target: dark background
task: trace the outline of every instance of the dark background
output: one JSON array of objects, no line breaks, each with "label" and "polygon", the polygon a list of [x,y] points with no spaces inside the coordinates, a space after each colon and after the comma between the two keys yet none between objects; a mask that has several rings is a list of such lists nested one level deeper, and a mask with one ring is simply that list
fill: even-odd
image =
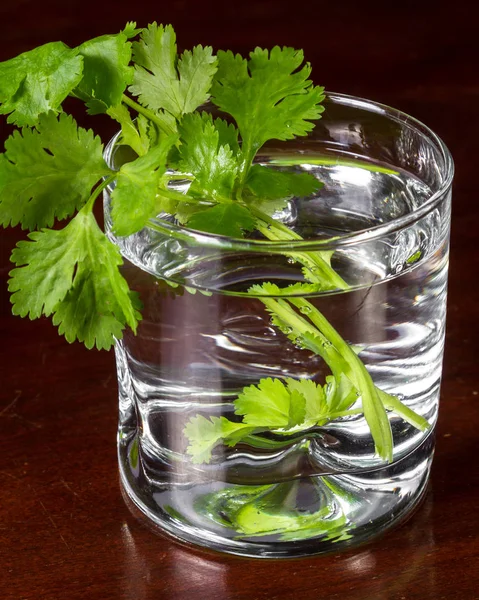
[{"label": "dark background", "polygon": [[[78,344],[69,346],[46,319],[30,322],[12,317],[6,287],[9,251],[23,234],[16,230],[2,231],[0,265],[1,396],[0,401],[0,592],[4,600],[75,600],[79,599],[180,600],[203,598],[210,600],[371,600],[447,599],[473,600],[479,597],[479,478],[477,466],[479,406],[477,305],[479,253],[477,249],[478,207],[476,184],[479,174],[477,149],[479,96],[477,23],[471,2],[299,2],[294,0],[141,2],[117,3],[106,0],[42,1],[18,0],[0,5],[0,62],[40,44],[59,39],[72,46],[97,35],[119,31],[129,19],[143,26],[154,20],[174,23],[181,48],[200,43],[245,53],[255,46],[290,45],[303,48],[313,67],[313,80],[331,90],[362,96],[398,107],[423,121],[444,139],[454,157],[457,169],[454,189],[450,294],[445,371],[436,457],[429,492],[422,506],[408,522],[377,541],[340,555],[279,562],[240,559],[193,551],[150,532],[130,515],[122,500],[117,479],[116,452],[116,384],[112,354],[86,350]],[[101,117],[85,118],[74,106],[73,111],[82,124],[95,127],[106,141],[117,127]],[[2,120],[0,138],[5,139],[9,131]]]}]

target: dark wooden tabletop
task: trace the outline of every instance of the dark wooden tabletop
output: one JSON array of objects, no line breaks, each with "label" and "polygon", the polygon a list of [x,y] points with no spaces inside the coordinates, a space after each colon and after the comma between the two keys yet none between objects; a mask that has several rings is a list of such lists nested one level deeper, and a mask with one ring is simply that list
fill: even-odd
[{"label": "dark wooden tabletop", "polygon": [[[387,3],[275,0],[131,2],[131,7],[109,0],[11,0],[0,5],[0,61],[45,42],[60,39],[72,46],[102,33],[118,31],[128,19],[143,25],[154,20],[174,23],[183,48],[199,43],[245,52],[255,46],[290,45],[303,48],[313,67],[314,80],[335,91],[359,95],[396,106],[427,123],[446,141],[456,161],[447,344],[436,454],[429,491],[423,504],[409,521],[378,540],[342,554],[288,561],[248,560],[197,551],[152,533],[132,517],[121,498],[116,465],[117,390],[112,353],[85,350],[81,345],[67,345],[47,319],[31,322],[12,317],[6,287],[10,249],[24,235],[18,230],[2,231],[0,269],[1,334],[0,465],[0,594],[3,600],[75,600],[79,599],[170,600],[334,600],[471,600],[479,598],[479,474],[477,453],[479,449],[478,306],[479,154],[479,99],[477,22],[469,12],[474,2],[442,2]],[[96,126],[106,140],[116,127],[100,117],[86,119],[76,112],[82,123]],[[9,132],[2,123],[0,133],[3,140]]]}]

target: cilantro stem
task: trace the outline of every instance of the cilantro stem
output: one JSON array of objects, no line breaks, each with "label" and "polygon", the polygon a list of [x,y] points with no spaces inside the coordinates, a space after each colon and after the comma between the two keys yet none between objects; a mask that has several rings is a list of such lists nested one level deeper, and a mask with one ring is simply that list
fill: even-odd
[{"label": "cilantro stem", "polygon": [[141,105],[129,97],[124,93],[122,97],[122,102],[140,114],[144,116],[156,125],[161,131],[167,135],[170,135],[171,131],[167,129],[161,119],[152,111]]},{"label": "cilantro stem", "polygon": [[[167,187],[161,187],[161,195],[173,200],[187,204],[193,204],[207,206],[212,206],[215,204],[201,199],[186,195],[186,194]],[[150,222],[147,226],[151,226]],[[187,177],[181,177],[185,179]]]},{"label": "cilantro stem", "polygon": [[98,197],[106,187],[116,179],[118,173],[114,172],[103,180],[93,191],[83,209],[86,212],[91,212],[93,208],[95,202]]},{"label": "cilantro stem", "polygon": [[396,397],[378,389],[378,394],[384,406],[421,431],[429,430],[431,426],[429,422],[404,404]]},{"label": "cilantro stem", "polygon": [[240,169],[237,196],[241,198],[242,193],[248,174],[253,162],[254,158],[256,154],[260,147],[254,147],[250,140],[243,138],[243,142],[242,151],[243,158]]},{"label": "cilantro stem", "polygon": [[[261,437],[256,434],[250,434],[241,439],[241,442],[243,442],[257,448],[268,449],[276,449],[291,446],[291,441],[290,439],[282,441],[278,440],[272,440],[267,438]],[[297,433],[303,433],[302,431]]]},{"label": "cilantro stem", "polygon": [[357,408],[359,409],[353,409],[335,412],[330,413],[324,416],[327,417],[329,421],[331,421],[341,417],[357,415],[357,414],[361,414],[363,413],[363,409],[361,408]]},{"label": "cilantro stem", "polygon": [[340,354],[333,344],[323,335],[324,334],[301,316],[290,306],[286,300],[280,299],[266,298],[259,298],[271,313],[278,316],[292,331],[290,338],[296,336],[302,345],[314,353],[322,357],[335,377],[339,379],[341,375],[345,370],[349,371],[349,366],[347,362]]},{"label": "cilantro stem", "polygon": [[[332,289],[340,289],[344,290],[350,287],[342,278],[329,264],[322,256],[320,252],[292,252],[287,254],[296,259],[311,271],[310,278],[317,283],[321,283],[328,282]],[[301,236],[259,209],[252,205],[247,206],[251,212],[259,221],[258,225],[261,232],[267,237],[273,241],[304,240]]]},{"label": "cilantro stem", "polygon": [[393,443],[390,425],[385,408],[378,394],[377,389],[364,365],[348,344],[321,313],[306,299],[292,297],[288,300],[299,309],[306,309],[310,320],[333,345],[350,367],[353,380],[361,394],[363,405],[364,414],[370,428],[379,457],[392,462],[393,450]]},{"label": "cilantro stem", "polygon": [[[377,389],[365,366],[347,343],[327,320],[311,303],[304,299],[292,297],[287,300],[263,297],[261,300],[267,308],[291,329],[293,335],[297,335],[301,341],[301,336],[306,336],[306,346],[325,360],[335,376],[345,371],[360,392],[362,399],[364,415],[369,426],[373,437],[378,455],[385,460],[392,461],[393,443],[391,430],[385,407]],[[293,309],[291,305],[306,312],[313,326]],[[408,414],[409,418],[414,419],[413,415]],[[336,352],[340,361],[335,357]]]},{"label": "cilantro stem", "polygon": [[[287,301],[279,298],[275,299],[267,297],[259,298],[271,313],[278,316],[285,324],[289,326],[294,334],[300,336],[306,334],[316,335],[320,332],[307,321],[291,308]],[[293,300],[293,297],[288,300]]]}]

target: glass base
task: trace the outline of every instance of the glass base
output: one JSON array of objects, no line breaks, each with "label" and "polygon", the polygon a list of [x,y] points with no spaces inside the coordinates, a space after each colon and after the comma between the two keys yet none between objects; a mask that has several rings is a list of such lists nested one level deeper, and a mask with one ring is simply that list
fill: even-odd
[{"label": "glass base", "polygon": [[406,518],[419,503],[427,487],[434,445],[434,434],[430,434],[419,447],[401,460],[385,467],[355,474],[309,477],[268,485],[239,485],[222,482],[183,485],[152,485],[151,480],[141,476],[141,458],[132,469],[126,447],[119,446],[121,483],[127,504],[135,515],[142,517],[150,525],[172,535],[181,541],[217,551],[249,557],[266,558],[284,558],[336,552],[365,542],[383,533]]}]

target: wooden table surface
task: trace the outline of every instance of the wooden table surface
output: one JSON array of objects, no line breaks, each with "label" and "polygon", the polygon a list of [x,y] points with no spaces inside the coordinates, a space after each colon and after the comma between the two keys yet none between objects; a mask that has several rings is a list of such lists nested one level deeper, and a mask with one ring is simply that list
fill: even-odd
[{"label": "wooden table surface", "polygon": [[[153,20],[174,23],[182,47],[200,43],[246,52],[257,44],[267,47],[277,44],[303,47],[313,66],[314,80],[332,90],[363,96],[396,106],[424,121],[444,139],[456,160],[447,345],[436,456],[429,491],[422,506],[407,523],[373,542],[346,553],[288,561],[249,560],[193,550],[152,533],[132,517],[122,499],[118,483],[115,442],[117,411],[113,353],[88,351],[79,345],[67,345],[47,319],[30,322],[12,317],[6,285],[11,247],[24,235],[17,230],[2,231],[0,269],[1,334],[0,441],[0,595],[3,600],[74,600],[78,599],[171,600],[329,600],[479,599],[479,474],[477,459],[479,422],[478,331],[477,321],[479,252],[477,243],[479,159],[476,142],[479,137],[479,97],[477,23],[469,12],[474,3],[442,2],[389,3],[262,0],[233,2],[174,0],[164,3],[135,2],[130,9],[119,2],[80,0],[13,0],[0,5],[0,61],[40,44],[60,38],[71,46],[105,32],[117,32],[128,19],[144,25]],[[115,128],[101,117],[81,118],[82,124],[94,125],[107,140]],[[9,130],[2,124],[0,134],[4,140]]]}]

